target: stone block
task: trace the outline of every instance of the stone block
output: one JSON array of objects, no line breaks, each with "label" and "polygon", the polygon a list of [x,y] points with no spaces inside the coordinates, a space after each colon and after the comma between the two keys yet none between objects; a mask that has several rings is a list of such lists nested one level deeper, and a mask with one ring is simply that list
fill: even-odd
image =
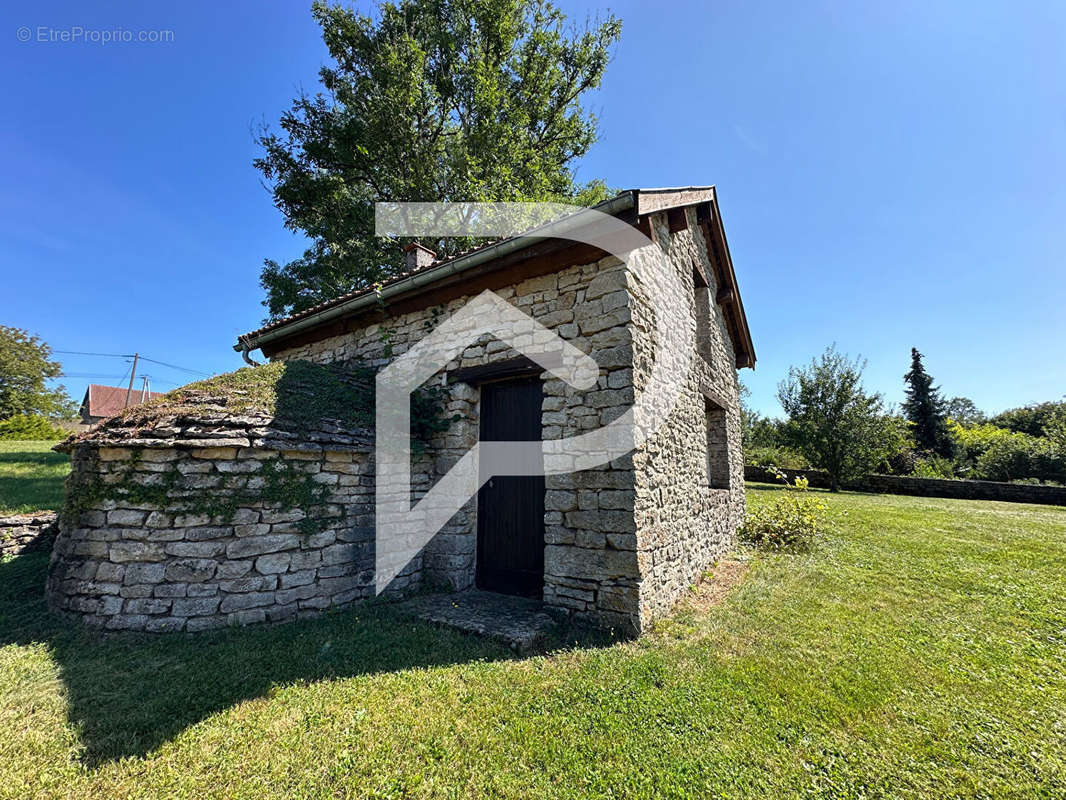
[{"label": "stone block", "polygon": [[323,565],[327,565],[338,564],[356,560],[359,554],[357,549],[354,545],[346,544],[337,544],[323,549],[321,553]]},{"label": "stone block", "polygon": [[202,542],[175,542],[166,546],[166,553],[171,556],[201,558],[213,558],[222,554],[226,547],[226,543],[218,541],[204,541]]},{"label": "stone block", "polygon": [[184,529],[184,539],[191,542],[200,541],[206,541],[221,538],[227,538],[231,536],[232,529],[228,527],[218,526],[198,526]]},{"label": "stone block", "polygon": [[152,562],[165,560],[166,556],[163,547],[159,544],[143,542],[116,542],[110,546],[109,557],[111,561],[116,563],[137,562]]},{"label": "stone block", "polygon": [[152,511],[147,517],[145,524],[147,527],[156,529],[169,527],[172,523],[172,519],[170,515],[161,511]]},{"label": "stone block", "polygon": [[216,613],[220,603],[219,597],[207,597],[205,598],[181,598],[173,600],[172,611],[172,615],[176,617],[188,617],[208,615]]},{"label": "stone block", "polygon": [[138,527],[144,524],[147,514],[142,511],[138,511],[127,509],[116,509],[107,513],[107,524],[111,526],[128,527]]},{"label": "stone block", "polygon": [[124,611],[128,614],[143,614],[148,615],[161,614],[169,610],[172,602],[170,599],[148,598],[126,599]]},{"label": "stone block", "polygon": [[321,590],[314,584],[307,584],[305,585],[277,591],[274,596],[278,605],[285,605],[299,601],[305,600],[318,594]]},{"label": "stone block", "polygon": [[271,529],[271,525],[259,523],[251,523],[249,524],[239,524],[234,526],[233,530],[235,535],[239,537],[256,536],[266,535]]},{"label": "stone block", "polygon": [[222,591],[229,593],[242,593],[276,589],[277,581],[277,577],[273,575],[266,576],[258,575],[241,578],[236,580],[220,582],[219,586]]},{"label": "stone block", "polygon": [[243,577],[252,569],[253,561],[249,560],[240,561],[228,560],[219,562],[216,573],[216,577],[220,580],[231,580]]},{"label": "stone block", "polygon": [[275,601],[275,595],[271,592],[251,592],[247,593],[226,595],[221,599],[220,612],[225,613],[273,604]]},{"label": "stone block", "polygon": [[198,583],[211,579],[215,574],[216,562],[209,559],[185,558],[170,562],[166,567],[166,580],[175,582]]},{"label": "stone block", "polygon": [[166,566],[162,563],[132,563],[124,567],[124,583],[128,585],[147,584],[161,583],[164,579]]},{"label": "stone block", "polygon": [[143,584],[141,585],[123,586],[119,593],[122,598],[128,598],[151,597],[153,593],[154,585]]},{"label": "stone block", "polygon": [[265,555],[258,558],[255,563],[255,567],[257,571],[265,575],[270,574],[282,573],[288,570],[291,558],[290,554],[286,552]]},{"label": "stone block", "polygon": [[237,448],[233,447],[207,447],[203,448],[195,448],[188,451],[193,458],[215,461],[230,461],[236,458],[237,454]]},{"label": "stone block", "polygon": [[312,583],[315,579],[316,575],[316,570],[312,569],[306,569],[295,572],[291,572],[280,576],[280,588],[287,589],[305,585]]},{"label": "stone block", "polygon": [[126,568],[124,565],[120,565],[107,562],[100,562],[95,575],[96,579],[101,581],[119,583],[123,581]]},{"label": "stone block", "polygon": [[246,558],[281,551],[298,548],[300,544],[300,536],[296,534],[270,534],[261,536],[246,537],[229,543],[226,549],[227,558],[233,559]]},{"label": "stone block", "polygon": [[295,552],[291,554],[290,570],[294,572],[301,570],[314,568],[318,566],[322,563],[322,556],[321,551],[315,550],[313,551]]}]

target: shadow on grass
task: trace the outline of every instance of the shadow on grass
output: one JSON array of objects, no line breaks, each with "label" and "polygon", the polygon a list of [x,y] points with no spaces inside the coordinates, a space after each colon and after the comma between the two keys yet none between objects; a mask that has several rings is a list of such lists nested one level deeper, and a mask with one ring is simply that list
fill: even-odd
[{"label": "shadow on grass", "polygon": [[[0,452],[0,513],[24,513],[57,508],[63,502],[63,486],[68,469],[69,457],[64,454],[47,451],[5,449]],[[18,443],[4,443],[9,445]]]},{"label": "shadow on grass", "polygon": [[441,629],[405,618],[385,604],[368,604],[318,618],[274,626],[224,630],[210,633],[157,635],[95,632],[47,612],[44,590],[48,553],[24,555],[0,564],[0,645],[44,643],[58,666],[68,695],[68,718],[79,730],[85,749],[82,760],[88,767],[128,756],[142,756],[195,723],[240,701],[263,696],[274,686],[465,662],[511,658],[510,651],[487,641]]}]

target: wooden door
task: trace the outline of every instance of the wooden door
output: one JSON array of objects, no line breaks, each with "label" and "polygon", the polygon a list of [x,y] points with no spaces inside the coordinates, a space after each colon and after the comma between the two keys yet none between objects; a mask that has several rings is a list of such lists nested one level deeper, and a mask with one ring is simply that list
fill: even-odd
[{"label": "wooden door", "polygon": [[[508,594],[537,597],[542,595],[544,564],[544,475],[534,476],[495,476],[478,492],[476,578],[478,588]],[[481,389],[480,437],[482,441],[541,441],[542,386],[540,380],[527,378],[483,385]]]}]

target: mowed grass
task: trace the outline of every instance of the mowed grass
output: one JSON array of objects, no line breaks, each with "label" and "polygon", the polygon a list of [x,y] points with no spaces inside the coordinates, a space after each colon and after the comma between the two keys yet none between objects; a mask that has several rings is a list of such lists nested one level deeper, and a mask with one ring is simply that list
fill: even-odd
[{"label": "mowed grass", "polygon": [[66,455],[50,451],[56,441],[0,441],[0,514],[27,513],[40,510],[58,510],[63,500],[63,482],[70,469],[70,458]]},{"label": "mowed grass", "polygon": [[[1054,798],[1066,796],[1066,508],[845,494],[828,498],[836,521],[828,540],[809,554],[757,556],[741,583],[717,605],[705,606],[696,591],[671,620],[638,641],[572,648],[522,661],[487,643],[399,619],[387,607],[369,606],[317,620],[276,627],[158,638],[91,634],[47,616],[42,602],[46,556],[23,556],[0,566],[0,797],[77,798],[599,797]],[[754,488],[752,503],[775,497],[771,488]]]}]

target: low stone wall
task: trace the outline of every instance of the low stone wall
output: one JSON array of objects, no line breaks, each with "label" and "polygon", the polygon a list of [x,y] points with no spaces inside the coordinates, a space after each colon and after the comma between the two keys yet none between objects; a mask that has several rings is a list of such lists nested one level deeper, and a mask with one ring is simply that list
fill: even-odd
[{"label": "low stone wall", "polygon": [[[850,482],[846,488],[861,491],[919,496],[961,499],[995,500],[1009,502],[1030,503],[1066,506],[1066,487],[971,480],[958,480],[870,474],[857,481]],[[829,481],[825,472],[818,470],[786,470],[781,470],[791,482],[798,476],[805,476],[813,488],[829,488]],[[761,467],[745,466],[745,480],[778,483],[778,477],[768,469]]]},{"label": "low stone wall", "polygon": [[18,555],[27,552],[46,550],[51,548],[56,536],[56,513],[51,511],[43,511],[30,514],[20,515],[0,516],[0,558]]},{"label": "low stone wall", "polygon": [[[98,627],[159,632],[202,629],[307,616],[374,595],[373,467],[368,453],[352,450],[274,451],[251,447],[221,447],[136,449],[80,445],[72,451],[75,482],[68,485],[68,507],[62,517],[50,569],[48,592],[52,607]],[[303,491],[315,493],[312,514],[299,508]],[[390,588],[401,593],[411,576],[406,570]]]}]

